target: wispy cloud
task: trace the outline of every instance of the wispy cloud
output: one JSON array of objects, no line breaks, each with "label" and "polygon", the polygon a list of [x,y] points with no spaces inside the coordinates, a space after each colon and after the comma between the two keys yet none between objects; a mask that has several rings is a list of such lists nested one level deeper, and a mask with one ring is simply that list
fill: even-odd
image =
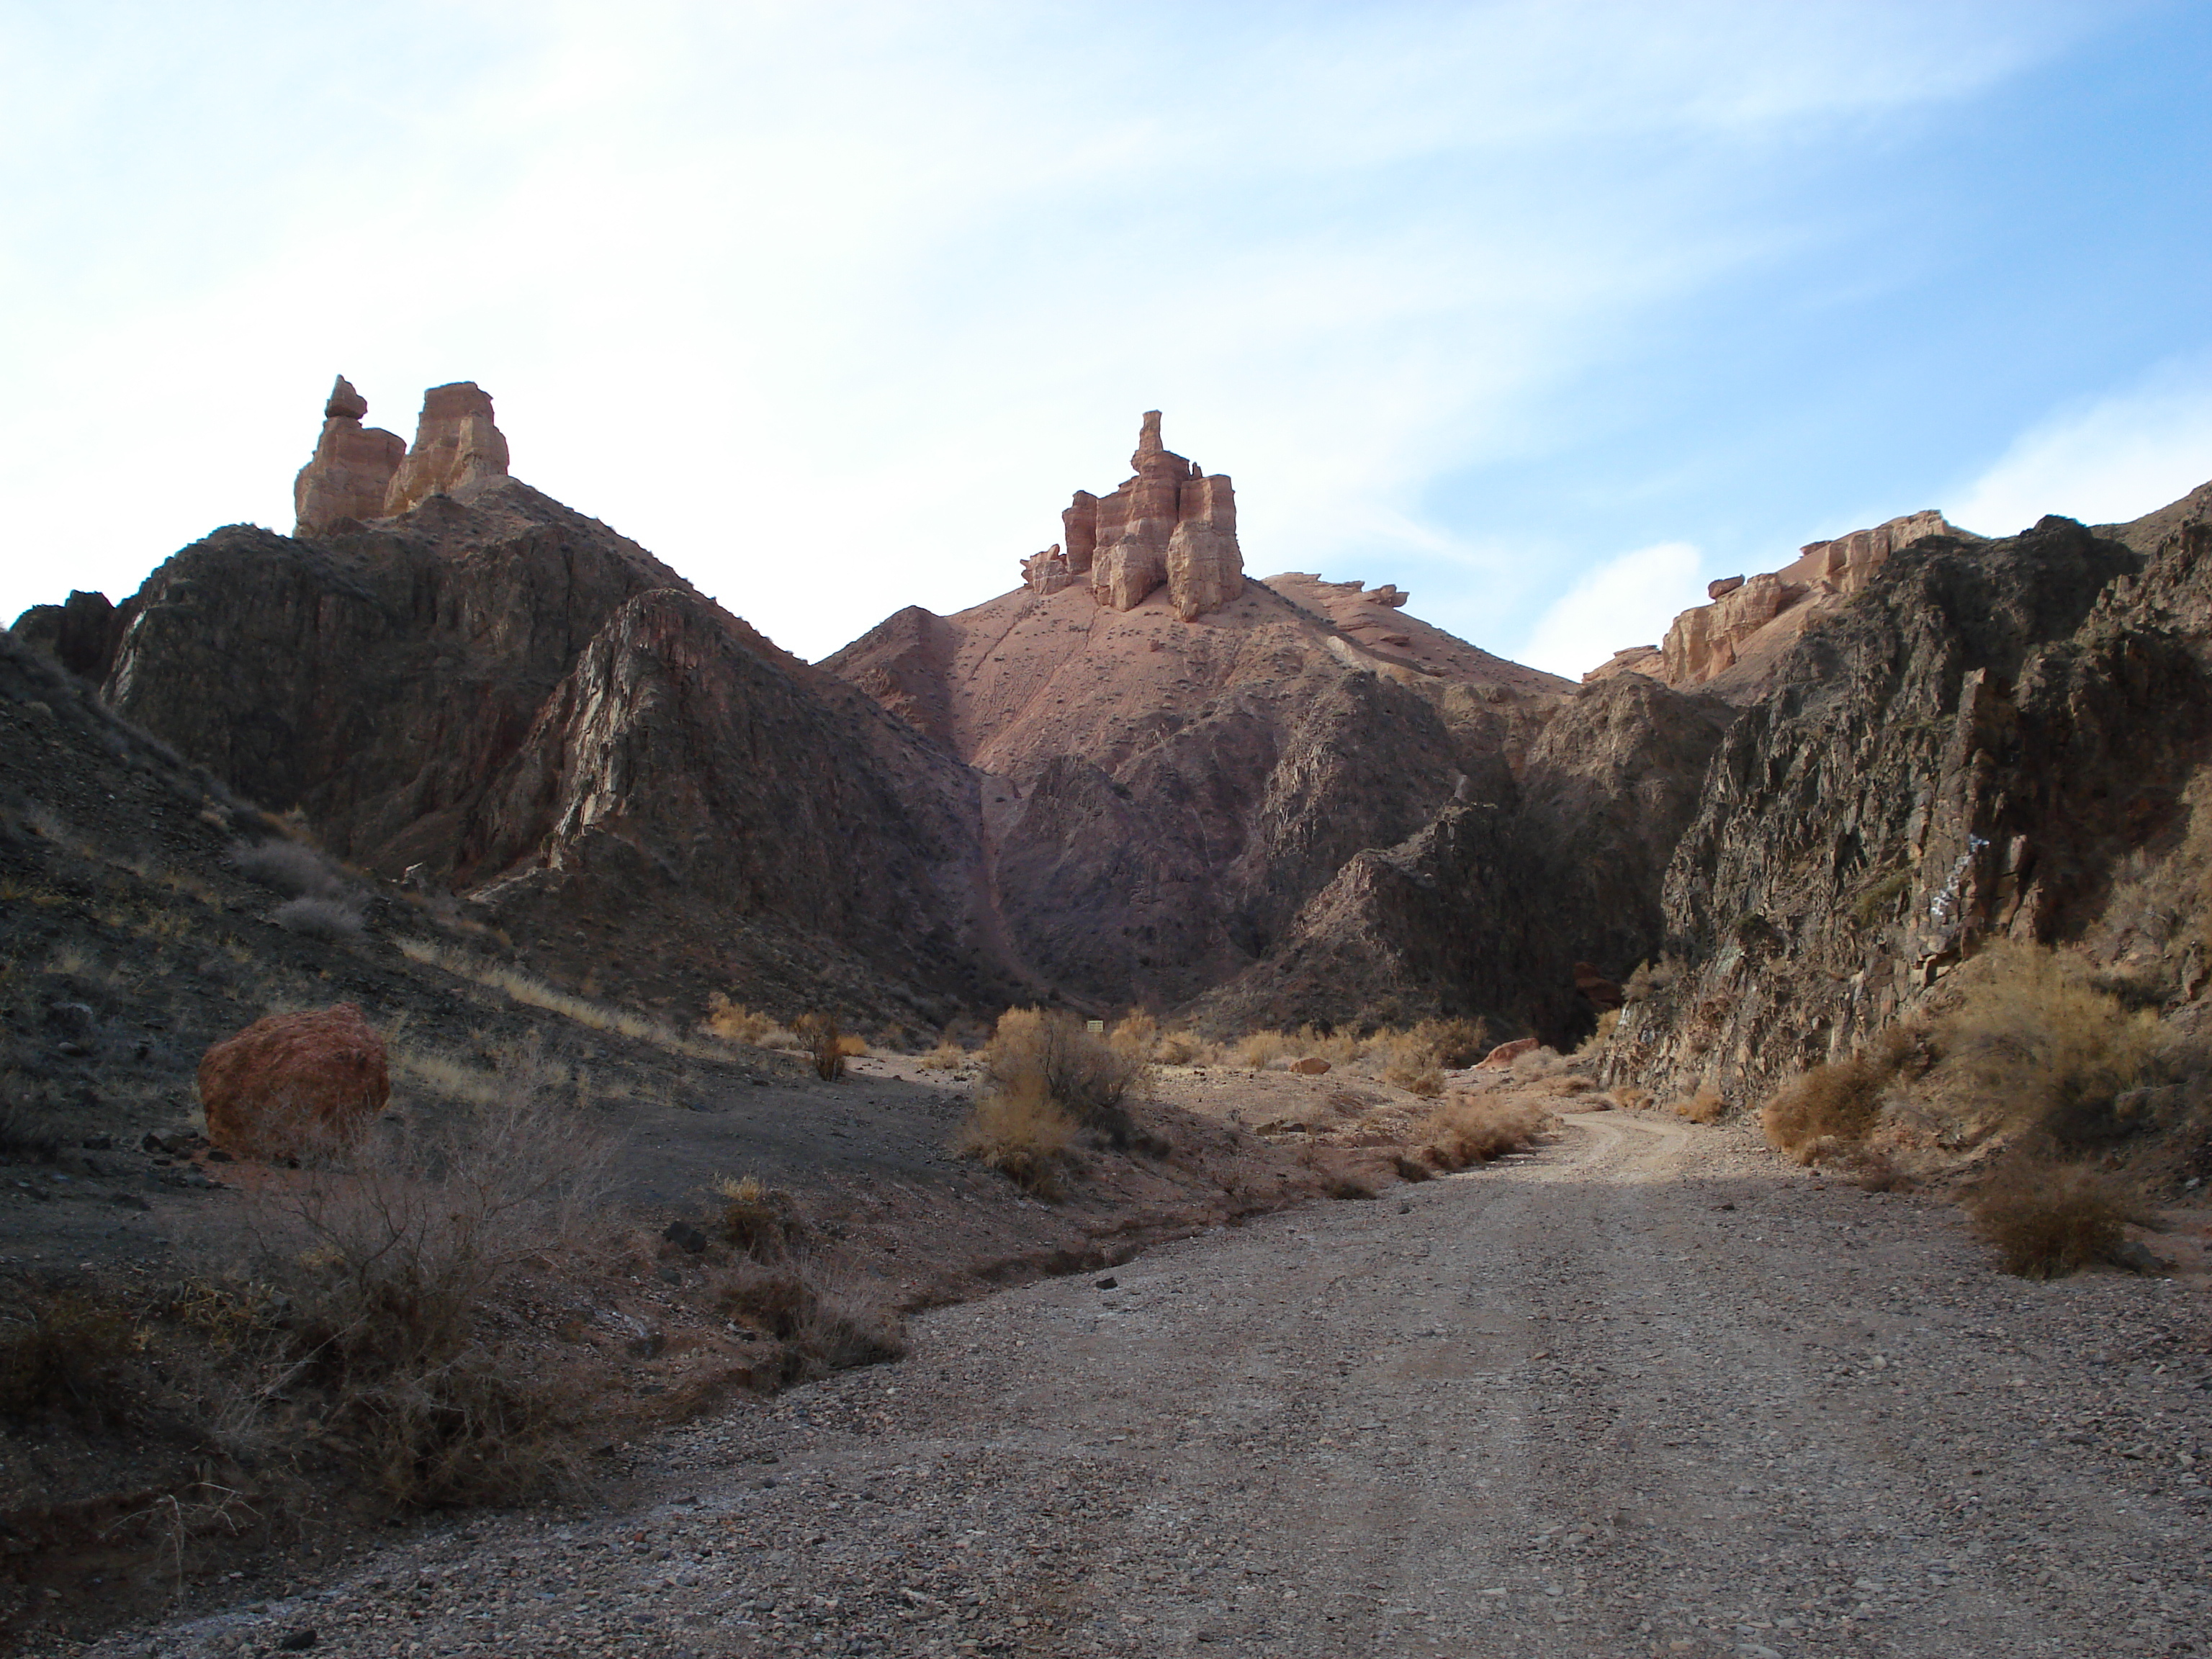
[{"label": "wispy cloud", "polygon": [[2178,498],[2212,477],[2212,359],[2168,364],[2127,389],[2088,404],[2056,411],[2023,433],[1996,462],[1965,488],[1949,517],[1964,527],[1994,535],[2010,534],[2054,512],[2094,524],[2130,520]]},{"label": "wispy cloud", "polygon": [[1676,614],[1706,599],[1699,579],[1701,553],[1694,545],[1670,541],[1621,554],[1581,577],[1544,611],[1516,655],[1521,661],[1572,678],[1601,664],[1617,651],[1637,644],[1658,644]]}]

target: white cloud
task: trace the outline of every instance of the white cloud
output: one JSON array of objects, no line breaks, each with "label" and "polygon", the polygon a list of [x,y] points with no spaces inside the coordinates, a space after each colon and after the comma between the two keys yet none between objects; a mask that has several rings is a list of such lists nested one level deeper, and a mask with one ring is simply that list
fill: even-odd
[{"label": "white cloud", "polygon": [[1524,663],[1574,679],[1629,646],[1659,643],[1676,614],[1705,600],[1698,574],[1702,556],[1697,546],[1673,540],[1620,554],[1584,575],[1544,611],[1516,657]]},{"label": "white cloud", "polygon": [[2132,388],[2047,417],[2016,439],[2001,459],[1966,488],[1948,518],[1966,528],[1992,535],[2010,535],[2051,513],[2093,524],[2126,522],[2177,499],[2212,477],[2212,362],[2166,365]]}]

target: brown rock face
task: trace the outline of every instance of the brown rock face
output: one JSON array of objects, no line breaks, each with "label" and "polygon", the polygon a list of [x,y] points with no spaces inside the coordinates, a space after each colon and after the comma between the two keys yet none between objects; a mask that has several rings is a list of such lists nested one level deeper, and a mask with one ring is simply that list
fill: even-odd
[{"label": "brown rock face", "polygon": [[326,402],[325,422],[313,456],[295,478],[294,492],[298,534],[317,534],[348,519],[362,522],[384,514],[386,495],[405,455],[405,445],[395,433],[361,426],[368,404],[343,376],[339,375]]},{"label": "brown rock face", "polygon": [[333,1141],[350,1141],[389,1100],[389,1080],[384,1045],[355,1005],[343,1002],[324,1010],[265,1017],[232,1038],[209,1048],[198,1066],[198,1083],[212,1142],[237,1157],[265,1160],[298,1155]]},{"label": "brown rock face", "polygon": [[1754,700],[1771,684],[1775,666],[1808,623],[1866,586],[1894,551],[1934,537],[1977,540],[1947,523],[1940,512],[1930,509],[1900,517],[1847,536],[1804,546],[1797,560],[1777,572],[1718,580],[1708,585],[1711,603],[1680,612],[1669,629],[1656,665],[1643,658],[1644,647],[1620,653],[1584,678],[1594,679],[1624,672],[1646,673],[1679,689],[1711,684],[1716,692],[1739,702]]},{"label": "brown rock face", "polygon": [[1032,592],[1041,596],[1049,595],[1070,586],[1073,579],[1067,560],[1056,545],[1023,561],[1021,566],[1024,585]]},{"label": "brown rock face", "polygon": [[380,510],[386,516],[407,512],[435,493],[454,494],[467,486],[507,475],[509,455],[507,442],[494,422],[492,398],[472,381],[433,387],[426,392],[415,441],[388,483]]},{"label": "brown rock face", "polygon": [[1065,553],[1048,564],[1045,554],[1023,562],[1024,580],[1034,591],[1047,594],[1087,572],[1096,603],[1119,611],[1133,610],[1164,584],[1178,617],[1188,622],[1225,605],[1243,590],[1243,562],[1236,535],[1233,489],[1226,475],[1204,475],[1194,463],[1165,450],[1160,436],[1160,413],[1145,414],[1138,447],[1131,460],[1136,474],[1103,499],[1079,489],[1062,515]]}]

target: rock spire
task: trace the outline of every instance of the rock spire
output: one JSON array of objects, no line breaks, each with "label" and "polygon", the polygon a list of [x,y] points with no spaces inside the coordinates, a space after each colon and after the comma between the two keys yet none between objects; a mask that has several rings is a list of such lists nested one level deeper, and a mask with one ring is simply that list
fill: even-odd
[{"label": "rock spire", "polygon": [[386,491],[404,456],[405,443],[396,433],[361,425],[368,404],[342,374],[337,378],[325,405],[324,424],[313,457],[296,476],[294,491],[297,535],[317,535],[344,519],[366,520],[382,514]]},{"label": "rock spire", "polygon": [[326,400],[324,425],[313,456],[295,479],[295,534],[321,534],[349,520],[358,521],[407,512],[431,495],[507,473],[508,447],[494,421],[492,398],[472,382],[452,383],[427,391],[411,450],[396,433],[361,425],[368,403],[342,374]]},{"label": "rock spire", "polygon": [[1205,475],[1194,463],[1164,448],[1158,410],[1144,414],[1138,446],[1130,460],[1136,474],[1103,498],[1079,489],[1063,514],[1063,542],[1023,562],[1024,580],[1036,592],[1050,593],[1086,574],[1096,602],[1130,611],[1164,585],[1178,617],[1188,622],[1226,603],[1243,589],[1243,559],[1235,532],[1234,492],[1227,475]]}]

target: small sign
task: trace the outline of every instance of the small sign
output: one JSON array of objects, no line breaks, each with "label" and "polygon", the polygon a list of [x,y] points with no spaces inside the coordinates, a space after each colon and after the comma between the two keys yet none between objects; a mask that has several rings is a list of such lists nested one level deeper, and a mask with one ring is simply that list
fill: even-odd
[{"label": "small sign", "polygon": [[1090,1019],[1085,1022],[1086,1030],[1095,1034],[1103,1034],[1105,1029],[1105,1023],[1101,1019]]}]

